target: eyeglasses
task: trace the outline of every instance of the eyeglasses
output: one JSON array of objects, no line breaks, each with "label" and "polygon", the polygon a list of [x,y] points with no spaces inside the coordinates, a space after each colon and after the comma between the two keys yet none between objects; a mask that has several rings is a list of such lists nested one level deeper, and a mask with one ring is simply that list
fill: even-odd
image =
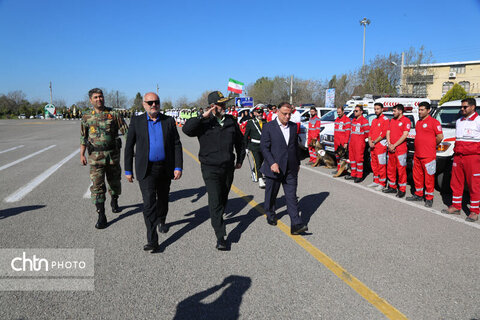
[{"label": "eyeglasses", "polygon": [[354,110],[354,112],[361,112],[361,110]]},{"label": "eyeglasses", "polygon": [[160,103],[160,101],[158,100],[153,100],[149,101],[143,101],[150,106],[152,106],[154,104],[159,105]]},{"label": "eyeglasses", "polygon": [[461,106],[461,109],[466,109],[471,106],[467,105],[465,106]]}]

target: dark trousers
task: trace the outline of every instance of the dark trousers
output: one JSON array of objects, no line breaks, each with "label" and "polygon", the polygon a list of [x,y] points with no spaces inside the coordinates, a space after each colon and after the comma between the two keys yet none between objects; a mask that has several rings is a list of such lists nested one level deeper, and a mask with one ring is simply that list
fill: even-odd
[{"label": "dark trousers", "polygon": [[287,211],[290,217],[292,226],[295,225],[302,224],[302,220],[299,214],[298,208],[297,193],[296,195],[297,188],[298,176],[298,172],[287,171],[286,175],[279,178],[274,179],[266,176],[266,181],[264,209],[267,217],[271,218],[275,215],[276,205],[275,205],[277,196],[281,185],[283,185],[283,189],[285,194],[287,209]]},{"label": "dark trousers", "polygon": [[202,165],[201,168],[203,177],[208,195],[208,201],[211,223],[216,235],[217,239],[220,239],[226,236],[226,229],[223,217],[227,203],[229,193],[234,177],[234,167],[225,168]]},{"label": "dark trousers", "polygon": [[263,155],[260,150],[251,150],[252,156],[253,156],[254,164],[252,169],[253,169],[256,178],[258,181],[258,179],[263,177],[262,172],[261,174],[260,169],[263,163],[264,159]]},{"label": "dark trousers", "polygon": [[145,224],[147,231],[147,239],[149,244],[158,244],[158,236],[156,228],[160,223],[165,223],[168,210],[170,183],[171,185],[171,180],[166,171],[165,163],[161,162],[155,162],[148,165],[146,177],[138,182],[141,190],[144,206],[143,211]]}]

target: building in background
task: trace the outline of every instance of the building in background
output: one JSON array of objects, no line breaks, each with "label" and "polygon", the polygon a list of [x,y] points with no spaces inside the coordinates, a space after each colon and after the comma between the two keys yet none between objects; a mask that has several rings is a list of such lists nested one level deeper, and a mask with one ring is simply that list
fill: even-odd
[{"label": "building in background", "polygon": [[457,83],[463,87],[470,96],[480,97],[480,60],[476,61],[469,61],[412,65],[405,65],[401,83],[403,95],[407,95],[428,98],[433,101],[437,101],[441,99],[443,95]]}]

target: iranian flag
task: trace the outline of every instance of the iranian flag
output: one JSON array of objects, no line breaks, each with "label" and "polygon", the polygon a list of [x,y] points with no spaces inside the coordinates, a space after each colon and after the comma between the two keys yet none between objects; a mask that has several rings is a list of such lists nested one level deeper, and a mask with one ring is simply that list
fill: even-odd
[{"label": "iranian flag", "polygon": [[240,82],[231,78],[230,77],[228,85],[228,89],[226,90],[236,93],[241,94],[243,90],[243,87],[244,83]]}]

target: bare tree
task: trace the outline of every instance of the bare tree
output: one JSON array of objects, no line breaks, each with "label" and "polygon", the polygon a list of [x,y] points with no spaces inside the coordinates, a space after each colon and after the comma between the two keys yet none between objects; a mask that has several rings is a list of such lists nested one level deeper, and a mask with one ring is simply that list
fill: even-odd
[{"label": "bare tree", "polygon": [[26,94],[21,90],[15,90],[7,93],[6,97],[12,100],[17,104],[19,104],[26,99]]},{"label": "bare tree", "polygon": [[186,96],[182,96],[178,98],[175,103],[175,107],[178,108],[184,109],[185,108],[190,108],[189,101],[188,103],[188,98]]}]

